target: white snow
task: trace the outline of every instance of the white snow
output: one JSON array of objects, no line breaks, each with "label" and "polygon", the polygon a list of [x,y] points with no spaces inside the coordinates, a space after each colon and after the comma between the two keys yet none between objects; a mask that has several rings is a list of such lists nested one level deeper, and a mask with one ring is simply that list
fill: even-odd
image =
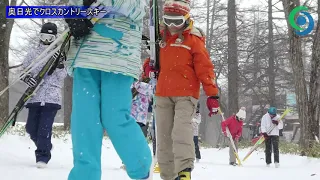
[{"label": "white snow", "polygon": [[[254,152],[250,158],[245,162],[243,167],[234,167],[228,165],[228,149],[223,149],[219,151],[218,149],[201,149],[202,157],[203,158],[200,162],[195,164],[195,169],[192,173],[192,180],[320,180],[320,160],[292,155],[280,155],[281,167],[277,169],[273,165],[268,168],[264,165],[264,152]],[[63,139],[53,139],[54,148],[52,151],[52,159],[46,169],[36,169],[34,154],[35,146],[27,136],[9,135],[4,135],[0,140],[0,180],[67,180],[68,173],[72,167],[72,147],[70,137]],[[106,139],[103,142],[102,169],[103,173],[102,180],[129,180],[125,172],[120,169],[121,161],[115,151],[110,141]],[[248,150],[242,150],[239,157],[243,157]],[[154,174],[154,180],[160,180],[159,174]]]}]

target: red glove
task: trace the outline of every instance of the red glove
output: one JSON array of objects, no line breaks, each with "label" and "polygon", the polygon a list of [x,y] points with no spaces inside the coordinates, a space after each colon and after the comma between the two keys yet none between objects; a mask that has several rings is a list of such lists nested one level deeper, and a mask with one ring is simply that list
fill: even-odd
[{"label": "red glove", "polygon": [[209,116],[212,117],[210,116],[214,115],[218,113],[219,104],[219,100],[218,102],[219,97],[217,96],[211,96],[207,98],[207,107],[209,111]]},{"label": "red glove", "polygon": [[235,137],[235,141],[238,142],[239,141],[239,137]]},{"label": "red glove", "polygon": [[280,122],[276,120],[272,120],[272,123],[276,125],[280,124],[278,123]]}]

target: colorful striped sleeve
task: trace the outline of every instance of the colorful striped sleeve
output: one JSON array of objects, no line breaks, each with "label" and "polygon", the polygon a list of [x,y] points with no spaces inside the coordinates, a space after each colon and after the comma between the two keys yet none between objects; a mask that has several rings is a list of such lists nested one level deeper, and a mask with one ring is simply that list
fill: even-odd
[{"label": "colorful striped sleeve", "polygon": [[143,18],[145,14],[145,8],[147,5],[147,4],[146,0],[99,0],[97,1],[108,7],[111,7],[111,11],[112,11],[125,15],[125,16],[130,18],[133,21],[141,21]]}]

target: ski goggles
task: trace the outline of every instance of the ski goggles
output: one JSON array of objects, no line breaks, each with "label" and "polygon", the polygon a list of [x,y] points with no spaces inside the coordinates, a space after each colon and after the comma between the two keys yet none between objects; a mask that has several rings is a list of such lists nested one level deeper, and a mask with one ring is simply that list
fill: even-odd
[{"label": "ski goggles", "polygon": [[186,22],[186,20],[188,17],[188,15],[184,16],[175,16],[163,15],[163,21],[165,25],[169,26],[173,26],[178,27],[182,25]]},{"label": "ski goggles", "polygon": [[40,37],[39,37],[41,41],[53,42],[56,38],[56,36],[52,34],[42,33],[40,33]]}]

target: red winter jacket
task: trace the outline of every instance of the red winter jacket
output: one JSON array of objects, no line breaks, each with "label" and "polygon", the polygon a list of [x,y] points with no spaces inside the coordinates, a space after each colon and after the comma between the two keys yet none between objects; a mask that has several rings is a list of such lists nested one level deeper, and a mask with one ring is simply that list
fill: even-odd
[{"label": "red winter jacket", "polygon": [[226,131],[226,127],[228,127],[231,134],[233,138],[233,139],[240,138],[242,134],[242,131],[243,121],[239,121],[237,120],[235,115],[234,115],[230,117],[225,120],[226,121],[221,122],[222,132],[225,133]]}]

